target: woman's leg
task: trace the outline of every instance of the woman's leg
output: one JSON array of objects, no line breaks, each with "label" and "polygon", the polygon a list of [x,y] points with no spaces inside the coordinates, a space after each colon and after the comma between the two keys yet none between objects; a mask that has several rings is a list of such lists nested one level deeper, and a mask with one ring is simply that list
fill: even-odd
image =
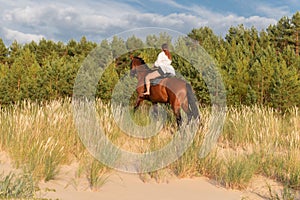
[{"label": "woman's leg", "polygon": [[160,76],[160,73],[157,71],[153,71],[155,72],[152,72],[146,75],[145,79],[146,87],[146,92],[142,94],[145,95],[150,95],[150,79],[152,79],[156,78]]}]

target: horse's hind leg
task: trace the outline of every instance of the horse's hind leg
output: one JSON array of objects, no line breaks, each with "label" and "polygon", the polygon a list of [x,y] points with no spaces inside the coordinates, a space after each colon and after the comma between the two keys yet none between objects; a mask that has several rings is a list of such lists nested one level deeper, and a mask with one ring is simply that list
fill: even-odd
[{"label": "horse's hind leg", "polygon": [[182,105],[181,106],[184,111],[187,115],[188,120],[187,123],[188,125],[191,120],[193,116],[193,114],[190,108],[189,107],[188,100],[186,97],[185,100],[184,100]]},{"label": "horse's hind leg", "polygon": [[182,125],[182,118],[180,112],[180,108],[179,111],[175,114],[176,116],[176,120],[178,127],[181,127]]},{"label": "horse's hind leg", "polygon": [[181,127],[182,123],[182,119],[181,115],[180,110],[181,107],[179,103],[174,102],[172,105],[172,109],[176,118],[176,120],[178,127]]}]

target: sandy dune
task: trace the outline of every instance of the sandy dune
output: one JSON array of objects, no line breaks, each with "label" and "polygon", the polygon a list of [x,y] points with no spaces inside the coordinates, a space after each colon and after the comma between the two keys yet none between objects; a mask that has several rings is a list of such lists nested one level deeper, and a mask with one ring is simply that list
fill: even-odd
[{"label": "sandy dune", "polygon": [[[243,199],[252,200],[261,200],[268,199],[268,190],[266,184],[271,185],[273,190],[279,192],[283,189],[281,185],[264,177],[255,177],[247,190],[242,191],[226,189],[205,177],[186,179],[188,178],[180,179],[173,177],[169,178],[167,183],[158,183],[151,179],[145,182],[143,182],[139,176],[140,175],[117,172],[113,172],[109,177],[106,183],[97,191],[92,191],[85,176],[77,177],[76,175],[78,171],[78,164],[75,163],[71,165],[61,167],[59,175],[53,180],[46,182],[41,182],[39,186],[41,190],[38,192],[37,197],[41,198],[71,200],[79,200],[83,199],[90,200],[96,199],[111,200],[142,200],[180,200],[184,199],[193,200],[239,200]],[[20,171],[13,168],[9,158],[6,153],[0,151],[0,172],[8,173],[11,171]]]},{"label": "sandy dune", "polygon": [[84,188],[80,189],[76,189],[71,185],[64,189],[64,181],[52,181],[46,184],[50,188],[55,188],[56,192],[49,192],[43,196],[49,198],[72,199],[87,199],[124,200],[138,200],[142,199],[149,200],[155,199],[156,200],[180,200],[188,198],[190,200],[208,199],[211,200],[237,200],[241,199],[242,192],[223,189],[225,188],[218,187],[209,182],[206,178],[182,179],[172,180],[168,183],[157,183],[153,182],[145,183],[141,181],[137,175],[131,174],[118,173],[111,176],[108,182],[98,191],[94,192],[89,189],[84,190]]}]

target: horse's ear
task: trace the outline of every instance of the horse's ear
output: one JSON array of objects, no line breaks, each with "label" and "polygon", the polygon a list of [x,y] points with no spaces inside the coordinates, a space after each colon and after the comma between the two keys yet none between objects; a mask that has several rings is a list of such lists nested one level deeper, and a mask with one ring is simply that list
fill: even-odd
[{"label": "horse's ear", "polygon": [[134,57],[131,53],[130,58],[132,61]]}]

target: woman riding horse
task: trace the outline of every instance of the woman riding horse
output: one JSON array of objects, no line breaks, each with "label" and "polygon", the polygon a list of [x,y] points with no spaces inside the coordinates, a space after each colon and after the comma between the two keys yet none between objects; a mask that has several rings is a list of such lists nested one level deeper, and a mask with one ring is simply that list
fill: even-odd
[{"label": "woman riding horse", "polygon": [[158,67],[158,69],[150,73],[149,72],[145,78],[146,88],[146,92],[142,94],[145,95],[143,96],[150,95],[150,79],[154,79],[168,73],[169,74],[175,76],[175,71],[172,65],[171,66],[172,59],[171,55],[168,49],[168,45],[166,43],[162,45],[162,50],[159,54],[154,64],[155,67]]},{"label": "woman riding horse", "polygon": [[181,79],[174,77],[170,77],[162,79],[158,84],[149,88],[150,93],[147,96],[143,95],[145,90],[144,80],[147,75],[151,73],[151,71],[147,65],[142,58],[136,57],[131,57],[131,70],[130,72],[131,76],[137,75],[138,82],[136,90],[138,94],[136,102],[134,109],[136,110],[139,106],[142,101],[146,99],[150,101],[154,104],[161,103],[169,103],[171,106],[175,116],[176,116],[177,125],[181,126],[182,122],[180,110],[182,108],[188,116],[188,120],[189,122],[193,116],[196,120],[199,116],[198,107],[196,103],[196,98],[193,93],[191,85],[185,81]]}]

